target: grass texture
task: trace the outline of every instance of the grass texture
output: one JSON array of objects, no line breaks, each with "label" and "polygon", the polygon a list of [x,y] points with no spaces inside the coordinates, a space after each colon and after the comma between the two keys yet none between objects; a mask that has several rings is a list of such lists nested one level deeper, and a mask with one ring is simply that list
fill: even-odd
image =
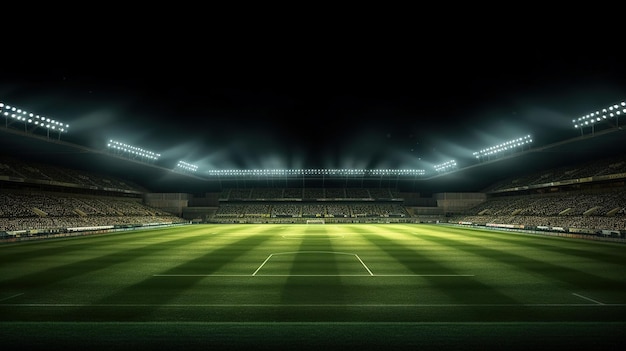
[{"label": "grass texture", "polygon": [[0,324],[2,349],[49,350],[88,347],[93,350],[250,349],[375,349],[466,350],[556,348],[618,350],[626,345],[623,335],[626,325],[626,248],[624,244],[426,224],[226,225],[208,224],[0,245]]}]

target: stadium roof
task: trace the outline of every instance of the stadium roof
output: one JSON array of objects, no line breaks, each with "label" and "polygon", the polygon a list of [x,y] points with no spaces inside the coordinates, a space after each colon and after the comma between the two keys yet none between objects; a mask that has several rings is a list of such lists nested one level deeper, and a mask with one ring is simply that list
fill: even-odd
[{"label": "stadium roof", "polygon": [[[30,54],[6,43],[0,74],[0,102],[51,117],[70,126],[60,139],[90,151],[58,151],[65,158],[113,170],[127,163],[104,154],[110,139],[159,153],[159,161],[148,167],[131,162],[128,166],[140,176],[148,170],[166,173],[154,177],[147,171],[145,178],[153,182],[169,174],[182,161],[197,169],[197,175],[210,170],[249,169],[413,169],[430,171],[452,160],[464,171],[485,169],[486,165],[478,166],[472,152],[521,136],[532,135],[532,148],[542,148],[579,137],[580,131],[572,127],[572,120],[603,107],[626,99],[626,69],[619,50],[584,48],[549,39],[548,32],[541,32],[546,41],[508,36],[478,43],[469,31],[455,34],[468,47],[434,41],[426,42],[395,32],[374,43],[370,37],[338,32],[320,42],[313,43],[310,36],[297,41],[228,39],[237,46],[223,46],[211,40],[211,47],[186,45],[177,56],[173,45],[165,48],[161,40],[138,47],[135,43],[123,51],[105,50],[111,40],[107,31],[105,45],[93,38],[93,46],[68,45],[47,55]],[[528,169],[542,162],[533,159],[520,167]],[[453,179],[455,171],[435,179]],[[523,160],[517,158],[516,164],[501,171],[513,170]],[[549,153],[529,152],[535,158]],[[454,184],[467,188],[459,179]],[[36,47],[34,42],[26,41],[27,46]],[[13,144],[8,138],[3,144]]]},{"label": "stadium roof", "polygon": [[587,161],[625,153],[621,145],[626,145],[626,131],[620,128],[611,128],[592,134],[587,134],[542,147],[538,147],[458,169],[444,174],[421,177],[406,177],[384,176],[379,177],[315,176],[298,176],[289,178],[276,176],[209,178],[191,173],[183,173],[156,165],[124,158],[101,150],[97,150],[75,144],[0,127],[0,147],[6,155],[24,160],[28,160],[84,170],[114,176],[135,182],[154,192],[180,192],[199,193],[215,191],[230,187],[295,187],[308,186],[389,187],[424,193],[481,191],[496,182],[506,178],[571,164],[583,164]]}]

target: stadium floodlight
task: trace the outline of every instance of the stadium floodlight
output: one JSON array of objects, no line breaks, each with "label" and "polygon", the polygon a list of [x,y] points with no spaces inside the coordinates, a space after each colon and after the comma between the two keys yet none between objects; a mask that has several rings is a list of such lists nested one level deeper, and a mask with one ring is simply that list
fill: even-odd
[{"label": "stadium floodlight", "polygon": [[182,170],[191,172],[195,172],[198,170],[198,166],[181,160],[182,161],[178,161],[178,163],[176,167],[177,170]]},{"label": "stadium floodlight", "polygon": [[107,144],[107,148],[113,151],[115,155],[120,155],[132,159],[138,159],[145,162],[153,162],[159,159],[161,155],[157,153],[143,149],[139,147],[134,146],[117,141],[113,140],[109,140]]},{"label": "stadium floodlight", "polygon": [[523,150],[523,147],[533,142],[531,135],[526,135],[526,136],[518,138],[493,146],[489,147],[473,153],[476,159],[483,160],[486,158],[489,159],[492,157],[497,157],[508,152],[515,152],[519,150]]},{"label": "stadium floodlight", "polygon": [[452,160],[448,161],[438,165],[435,165],[434,167],[436,171],[441,173],[446,172],[453,170],[457,168],[457,164],[455,160]]},{"label": "stadium floodlight", "polygon": [[299,177],[310,176],[337,176],[344,177],[359,176],[366,177],[370,176],[374,177],[389,176],[423,176],[426,171],[419,169],[267,169],[269,170],[261,169],[227,169],[225,170],[209,170],[205,173],[211,177],[235,177],[282,176],[286,177],[293,176]]},{"label": "stadium floodlight", "polygon": [[626,114],[626,102],[622,101],[621,103],[612,105],[599,111],[599,110],[585,115],[576,119],[572,120],[574,127],[581,130],[581,136],[583,133],[583,129],[586,127],[591,127],[592,134],[594,133],[596,125],[603,122],[608,121],[615,119],[616,128],[619,127],[619,116],[622,114]]},{"label": "stadium floodlight", "polygon": [[60,139],[61,133],[66,133],[69,128],[69,124],[63,123],[57,120],[35,114],[19,108],[0,102],[0,115],[4,116],[5,120],[5,127],[8,128],[16,124],[20,126],[19,129],[23,125],[24,132],[33,133],[38,130],[45,130],[46,135],[49,139],[51,133],[57,133],[57,139]]},{"label": "stadium floodlight", "polygon": [[426,174],[425,170],[421,169],[372,169],[367,171],[368,174],[374,176],[422,176]]}]

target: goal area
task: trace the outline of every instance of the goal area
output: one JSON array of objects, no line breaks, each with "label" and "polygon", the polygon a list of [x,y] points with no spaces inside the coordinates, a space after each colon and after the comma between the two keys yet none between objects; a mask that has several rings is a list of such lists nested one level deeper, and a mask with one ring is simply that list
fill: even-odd
[{"label": "goal area", "polygon": [[307,219],[306,222],[306,224],[325,224],[325,220],[323,219]]}]

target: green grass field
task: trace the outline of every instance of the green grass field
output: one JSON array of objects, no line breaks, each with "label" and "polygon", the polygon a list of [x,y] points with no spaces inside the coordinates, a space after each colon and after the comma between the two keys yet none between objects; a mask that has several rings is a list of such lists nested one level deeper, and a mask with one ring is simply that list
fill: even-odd
[{"label": "green grass field", "polygon": [[528,349],[539,347],[616,350],[626,345],[626,245],[622,244],[424,224],[338,225],[199,225],[0,245],[0,324],[2,349],[65,349],[88,345],[92,349],[269,349],[343,349],[348,346],[366,350],[384,347],[445,350]]}]

